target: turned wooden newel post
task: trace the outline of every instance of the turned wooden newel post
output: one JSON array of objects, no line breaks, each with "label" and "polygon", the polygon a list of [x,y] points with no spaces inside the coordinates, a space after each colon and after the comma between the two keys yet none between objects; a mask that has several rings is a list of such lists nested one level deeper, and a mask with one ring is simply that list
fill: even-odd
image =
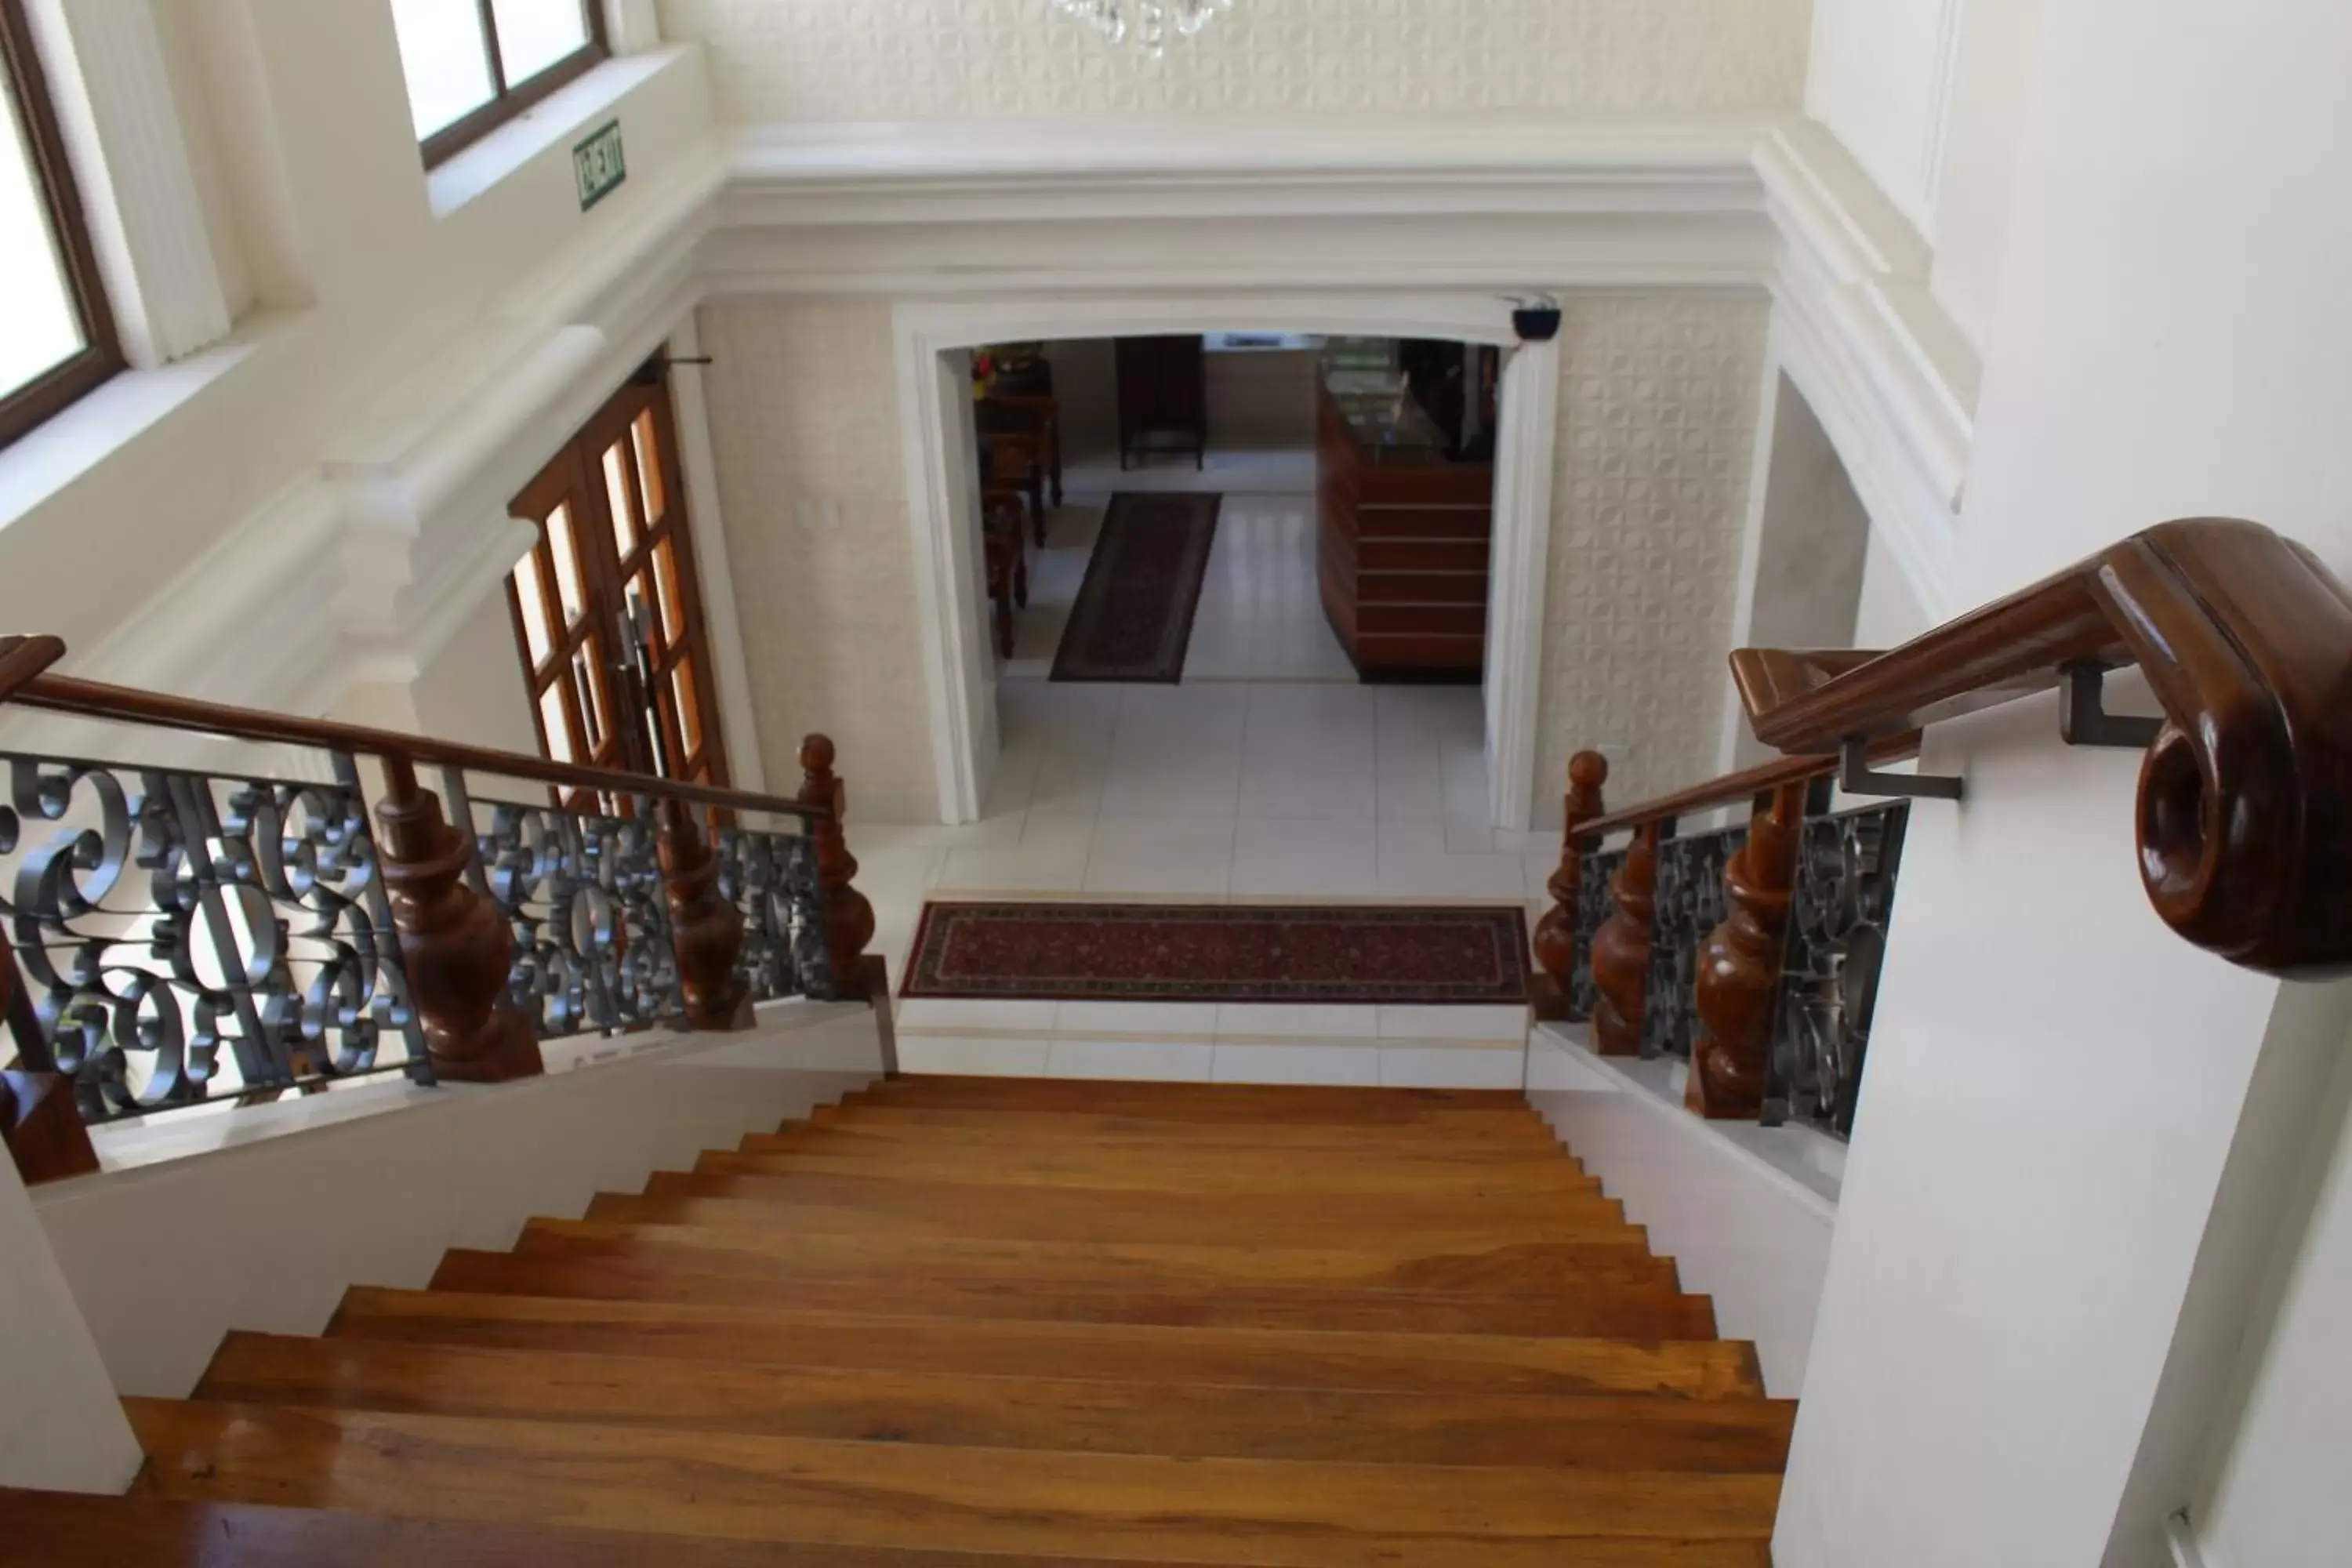
[{"label": "turned wooden newel post", "polygon": [[1554,903],[1538,922],[1531,941],[1540,975],[1533,987],[1536,1016],[1546,1020],[1568,1017],[1569,997],[1575,961],[1582,857],[1597,845],[1580,840],[1579,825],[1603,814],[1602,789],[1608,772],[1606,758],[1595,751],[1579,751],[1570,760],[1560,862],[1546,885]]},{"label": "turned wooden newel post", "polygon": [[[0,1073],[0,1137],[26,1186],[99,1171],[100,1167],[68,1078],[56,1072],[10,1069]],[[0,1017],[13,1017],[17,976],[15,958],[4,933],[0,933]],[[28,1049],[31,1043],[20,1041],[20,1049]]]},{"label": "turned wooden newel post", "polygon": [[500,910],[466,879],[475,851],[473,836],[446,822],[437,796],[420,788],[409,758],[387,753],[383,759],[387,795],[376,806],[383,868],[411,994],[436,1075],[450,1081],[495,1082],[537,1075],[544,1069],[531,1020],[504,999],[513,960],[512,932]]},{"label": "turned wooden newel post", "polygon": [[749,980],[739,972],[745,924],[740,910],[719,893],[719,861],[684,801],[665,797],[657,808],[659,829],[657,849],[672,923],[673,938],[688,1026],[697,1030],[748,1029],[753,1022]]},{"label": "turned wooden newel post", "polygon": [[1611,883],[1613,910],[1593,939],[1591,962],[1598,998],[1592,1022],[1592,1039],[1600,1055],[1638,1056],[1644,1017],[1654,918],[1660,824],[1652,821],[1636,828],[1623,863]]},{"label": "turned wooden newel post", "polygon": [[845,785],[833,771],[836,748],[827,736],[814,733],[804,739],[799,756],[804,773],[797,802],[826,813],[813,824],[820,879],[826,901],[828,946],[838,991],[843,997],[872,997],[877,984],[865,951],[874,935],[877,920],[869,901],[852,883],[858,868],[845,837]]},{"label": "turned wooden newel post", "polygon": [[1686,1109],[1710,1119],[1753,1119],[1760,1114],[1807,784],[1801,782],[1782,784],[1753,809],[1748,842],[1727,865],[1724,879],[1730,912],[1701,947],[1696,979],[1696,1009],[1698,1016],[1685,1094]]}]

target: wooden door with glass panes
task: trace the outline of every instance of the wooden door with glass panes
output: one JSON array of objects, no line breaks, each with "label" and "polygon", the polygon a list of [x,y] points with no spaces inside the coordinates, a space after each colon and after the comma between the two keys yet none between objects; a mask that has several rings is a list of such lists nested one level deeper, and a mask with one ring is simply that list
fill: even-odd
[{"label": "wooden door with glass panes", "polygon": [[509,576],[509,598],[543,754],[549,758],[720,785],[729,782],[666,380],[656,373],[625,385],[513,501],[513,514],[539,522],[540,540]]}]

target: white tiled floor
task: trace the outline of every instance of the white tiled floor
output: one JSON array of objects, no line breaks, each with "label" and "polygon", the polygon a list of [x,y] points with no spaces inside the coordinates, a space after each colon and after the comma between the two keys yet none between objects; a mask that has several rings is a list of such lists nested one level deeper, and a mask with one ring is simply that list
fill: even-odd
[{"label": "white tiled floor", "polygon": [[[1549,835],[1498,834],[1488,826],[1481,694],[1474,688],[1360,686],[1321,614],[1313,561],[1311,454],[1213,454],[1207,475],[1160,463],[1121,478],[1114,464],[1074,466],[1045,551],[1032,554],[1032,597],[997,689],[1003,751],[982,823],[950,829],[856,823],[850,835],[877,919],[877,947],[901,975],[924,899],[939,893],[1186,901],[1342,900],[1527,901],[1533,921],[1558,853]],[[1056,1076],[1156,1076],[1284,1081],[1518,1084],[1525,1020],[1516,1008],[1223,1007],[1215,1020],[1144,1005],[1066,1005],[1050,1021],[1025,1004],[903,1003],[901,1055],[909,1069],[1049,1072]],[[1226,496],[1181,685],[1053,684],[1046,678],[1111,488],[1223,489]]]}]

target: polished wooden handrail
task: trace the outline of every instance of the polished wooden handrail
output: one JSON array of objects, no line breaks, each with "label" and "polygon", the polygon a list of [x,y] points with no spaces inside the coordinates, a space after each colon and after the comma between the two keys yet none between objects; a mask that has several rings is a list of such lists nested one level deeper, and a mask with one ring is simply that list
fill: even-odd
[{"label": "polished wooden handrail", "polygon": [[2236,963],[2284,977],[2318,978],[2352,973],[2352,593],[2305,547],[2251,521],[2205,518],[2161,523],[1884,654],[1742,648],[1732,655],[1732,668],[1757,737],[1787,752],[1810,753],[1927,725],[2055,687],[2075,668],[2139,666],[2166,715],[2142,761],[2136,829],[2143,885],[2158,914],[2182,937]]},{"label": "polished wooden handrail", "polygon": [[[1597,816],[1579,824],[1579,837],[1599,836],[1726,806],[1749,804],[1758,795],[1834,775],[1840,762],[1835,755],[1801,755],[1786,757],[1738,771],[1628,807]],[[1898,761],[1916,754],[1920,738],[1915,731],[1883,738],[1869,748],[1874,762]]]},{"label": "polished wooden handrail", "polygon": [[774,813],[815,821],[827,816],[829,805],[809,800],[773,796],[614,770],[559,763],[525,754],[376,728],[247,709],[67,677],[37,675],[5,697],[14,704],[88,718],[132,722],[257,742],[289,744],[383,757],[525,779],[569,789],[667,799],[737,811]]}]

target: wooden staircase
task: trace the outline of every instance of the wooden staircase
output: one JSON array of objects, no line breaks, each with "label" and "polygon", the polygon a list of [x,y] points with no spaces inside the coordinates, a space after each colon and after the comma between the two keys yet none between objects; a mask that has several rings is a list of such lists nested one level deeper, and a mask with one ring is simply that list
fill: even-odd
[{"label": "wooden staircase", "polygon": [[14,1564],[331,1565],[986,1568],[1003,1562],[1763,1568],[1794,1405],[1763,1398],[1752,1349],[1716,1339],[1713,1317],[1515,1093],[900,1078],[626,1195],[600,1195],[582,1220],[534,1220],[509,1253],[451,1251],[427,1290],[352,1289],[322,1338],[230,1334],[192,1399],[125,1401],[150,1462],[128,1500],[0,1495],[0,1556]]}]

